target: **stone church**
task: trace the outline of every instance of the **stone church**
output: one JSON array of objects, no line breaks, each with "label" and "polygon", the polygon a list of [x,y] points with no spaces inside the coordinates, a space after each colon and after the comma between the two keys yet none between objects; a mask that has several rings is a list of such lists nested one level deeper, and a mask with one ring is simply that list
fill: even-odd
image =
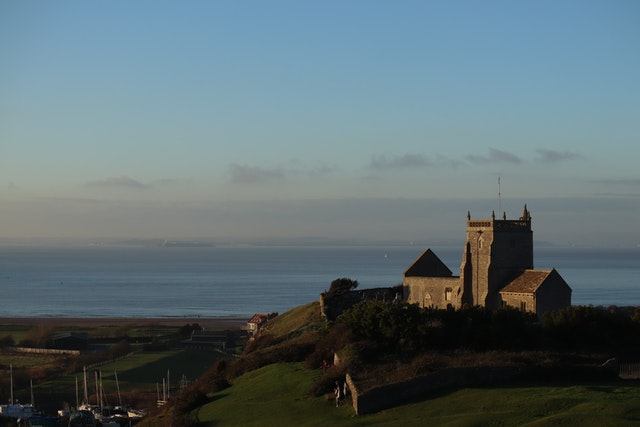
[{"label": "stone church", "polygon": [[515,307],[523,311],[535,313],[540,317],[545,311],[562,309],[571,306],[571,289],[556,270],[533,270],[533,235],[531,225],[531,216],[526,204],[520,218],[516,220],[507,220],[504,213],[502,219],[496,219],[494,212],[491,219],[483,220],[472,220],[468,212],[466,240],[460,267],[460,276],[453,276],[452,272],[430,249],[426,249],[404,272],[403,287],[403,299],[410,303],[418,303],[421,307],[442,308],[460,308],[464,306],[482,306],[494,309],[505,307]]}]

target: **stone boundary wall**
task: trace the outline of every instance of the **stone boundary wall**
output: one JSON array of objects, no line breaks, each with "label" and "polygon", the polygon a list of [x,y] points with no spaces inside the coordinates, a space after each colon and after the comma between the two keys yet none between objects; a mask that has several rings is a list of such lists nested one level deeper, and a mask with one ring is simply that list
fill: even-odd
[{"label": "stone boundary wall", "polygon": [[359,401],[359,397],[361,393],[358,389],[353,379],[348,372],[345,377],[345,381],[348,389],[351,396],[352,404],[354,408],[357,416],[359,415],[358,411]]},{"label": "stone boundary wall", "polygon": [[445,388],[458,388],[491,385],[514,379],[522,373],[523,367],[470,367],[468,368],[449,368],[427,375],[415,378],[409,381],[382,386],[363,393],[358,388],[352,377],[347,373],[346,381],[350,391],[354,408],[357,415],[373,413],[405,403],[430,392]]},{"label": "stone boundary wall", "polygon": [[78,350],[52,349],[43,348],[21,347],[12,347],[11,350],[22,353],[50,354],[73,355],[78,355],[82,352]]},{"label": "stone boundary wall", "polygon": [[593,381],[608,380],[617,377],[618,373],[613,371],[609,367],[571,366],[555,366],[551,367],[533,366],[503,366],[501,367],[477,367],[449,368],[403,382],[381,386],[365,392],[359,390],[355,381],[348,373],[346,377],[346,382],[351,394],[353,406],[357,415],[373,413],[412,401],[431,392],[444,389],[457,389],[469,387],[481,387],[501,384],[516,380],[532,381],[549,380]]}]

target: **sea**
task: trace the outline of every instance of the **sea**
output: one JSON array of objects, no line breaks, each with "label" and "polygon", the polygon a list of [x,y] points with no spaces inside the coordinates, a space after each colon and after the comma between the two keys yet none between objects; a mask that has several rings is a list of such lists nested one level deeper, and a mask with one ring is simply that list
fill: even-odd
[{"label": "sea", "polygon": [[[255,313],[283,312],[318,299],[320,293],[329,289],[332,280],[347,277],[358,281],[360,289],[390,286],[401,284],[403,272],[426,248],[415,245],[310,245],[306,246],[230,245],[194,247],[153,247],[141,245],[50,245],[0,244],[0,317],[127,317],[140,318],[163,317],[207,318],[216,317],[249,317]],[[555,268],[572,288],[572,304],[577,305],[611,306],[640,306],[640,247],[620,248],[585,248],[548,246],[535,248],[534,266],[538,269]],[[431,246],[432,251],[458,276],[463,246]]]}]

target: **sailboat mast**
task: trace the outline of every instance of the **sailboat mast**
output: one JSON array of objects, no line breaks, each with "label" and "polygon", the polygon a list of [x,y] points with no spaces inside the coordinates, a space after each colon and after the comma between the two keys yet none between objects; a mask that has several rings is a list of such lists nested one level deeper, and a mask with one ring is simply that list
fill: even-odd
[{"label": "sailboat mast", "polygon": [[86,370],[86,366],[83,367],[84,379],[84,399],[83,403],[86,404],[88,404],[88,387]]},{"label": "sailboat mast", "polygon": [[118,405],[121,406],[122,406],[121,400],[121,396],[119,387],[119,383],[117,375],[117,373],[114,369],[114,374],[116,383],[118,399]]},{"label": "sailboat mast", "polygon": [[100,406],[99,399],[99,393],[98,374],[98,370],[94,371],[95,382],[96,396],[96,405],[99,406]]},{"label": "sailboat mast", "polygon": [[13,381],[12,368],[12,364],[10,364],[10,403],[12,404],[14,403],[13,388]]}]

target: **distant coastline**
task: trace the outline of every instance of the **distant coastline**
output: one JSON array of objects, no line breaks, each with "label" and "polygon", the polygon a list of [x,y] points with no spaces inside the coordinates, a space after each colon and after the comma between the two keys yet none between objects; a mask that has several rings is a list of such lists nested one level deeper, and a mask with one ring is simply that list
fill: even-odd
[{"label": "distant coastline", "polygon": [[[211,238],[205,237],[196,239],[171,237],[165,238],[99,238],[16,238],[0,237],[0,245],[57,246],[78,245],[101,246],[167,247],[203,248],[244,246],[251,247],[276,247],[289,246],[296,247],[351,246],[356,247],[361,246],[416,247],[460,247],[464,242],[464,236],[457,238],[438,238],[424,237],[413,240],[395,239],[379,239],[333,238],[308,236],[293,238],[265,238],[261,239],[249,238]],[[622,245],[582,245],[571,242],[560,243],[543,240],[534,240],[535,247],[575,248],[592,249],[640,248],[640,244]]]}]

